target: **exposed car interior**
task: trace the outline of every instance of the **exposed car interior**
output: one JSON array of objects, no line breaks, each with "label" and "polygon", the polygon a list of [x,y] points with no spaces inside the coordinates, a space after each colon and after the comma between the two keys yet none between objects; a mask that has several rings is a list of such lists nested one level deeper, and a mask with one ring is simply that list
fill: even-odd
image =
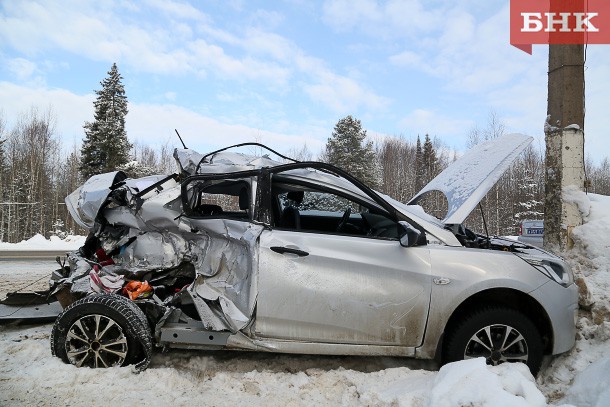
[{"label": "exposed car interior", "polygon": [[189,216],[198,217],[218,217],[247,220],[250,219],[250,184],[243,180],[215,180],[198,184],[194,186],[189,207],[190,211]]},{"label": "exposed car interior", "polygon": [[364,203],[351,200],[334,192],[314,188],[309,186],[279,183],[274,183],[272,193],[272,210],[274,221],[274,226],[282,229],[297,230],[308,232],[333,233],[393,239],[399,239],[404,232],[403,228],[380,209]]}]

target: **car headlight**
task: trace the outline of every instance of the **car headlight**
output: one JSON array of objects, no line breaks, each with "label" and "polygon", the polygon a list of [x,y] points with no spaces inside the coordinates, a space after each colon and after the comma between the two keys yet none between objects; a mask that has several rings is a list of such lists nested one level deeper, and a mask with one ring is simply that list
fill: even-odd
[{"label": "car headlight", "polygon": [[558,283],[566,287],[572,284],[574,280],[573,278],[573,274],[570,268],[567,264],[544,259],[522,257],[525,261],[544,274]]}]

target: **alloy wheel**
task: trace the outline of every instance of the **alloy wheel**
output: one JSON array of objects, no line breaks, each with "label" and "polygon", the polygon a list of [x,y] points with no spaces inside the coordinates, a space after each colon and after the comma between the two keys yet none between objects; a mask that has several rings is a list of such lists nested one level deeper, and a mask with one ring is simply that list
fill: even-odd
[{"label": "alloy wheel", "polygon": [[520,332],[511,326],[500,324],[486,326],[478,331],[469,339],[464,352],[464,359],[468,359],[480,357],[485,357],[488,364],[497,365],[504,362],[520,362],[527,363],[528,359],[528,348],[526,340]]},{"label": "alloy wheel", "polygon": [[70,327],[67,334],[65,342],[65,347],[68,358],[71,363],[78,367],[84,366],[94,368],[117,366],[123,365],[128,352],[128,344],[127,339],[120,325],[112,319],[106,316],[97,314],[90,314],[77,319]]}]

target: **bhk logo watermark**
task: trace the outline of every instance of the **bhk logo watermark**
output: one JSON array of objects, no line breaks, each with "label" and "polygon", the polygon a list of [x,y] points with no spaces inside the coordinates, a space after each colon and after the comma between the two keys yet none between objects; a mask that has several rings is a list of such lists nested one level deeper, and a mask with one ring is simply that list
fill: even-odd
[{"label": "bhk logo watermark", "polygon": [[510,0],[510,44],[530,54],[532,53],[532,44],[610,44],[610,0]]}]

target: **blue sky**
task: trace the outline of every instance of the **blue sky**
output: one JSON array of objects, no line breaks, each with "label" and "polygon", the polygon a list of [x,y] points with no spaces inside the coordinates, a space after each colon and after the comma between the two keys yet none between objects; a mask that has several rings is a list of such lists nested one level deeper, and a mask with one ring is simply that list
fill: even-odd
[{"label": "blue sky", "polygon": [[[497,113],[509,131],[533,135],[541,148],[544,144],[543,127],[546,115],[547,46],[535,46],[531,56],[509,45],[509,1],[390,0],[266,1],[227,0],[189,1],[143,0],[58,1],[0,0],[0,106],[9,127],[18,115],[33,106],[43,110],[51,108],[57,119],[57,132],[66,146],[82,142],[84,121],[92,120],[94,93],[114,61],[119,66],[130,104],[126,127],[131,140],[156,146],[168,141],[178,146],[173,130],[177,127],[189,147],[203,152],[230,144],[256,140],[284,152],[307,145],[315,155],[322,149],[337,120],[350,114],[360,119],[371,137],[402,136],[411,140],[426,133],[438,137],[451,148],[464,150],[468,133],[476,126],[483,128],[491,111]],[[610,155],[610,49],[608,45],[590,45],[587,54],[586,154],[596,161]]]}]

